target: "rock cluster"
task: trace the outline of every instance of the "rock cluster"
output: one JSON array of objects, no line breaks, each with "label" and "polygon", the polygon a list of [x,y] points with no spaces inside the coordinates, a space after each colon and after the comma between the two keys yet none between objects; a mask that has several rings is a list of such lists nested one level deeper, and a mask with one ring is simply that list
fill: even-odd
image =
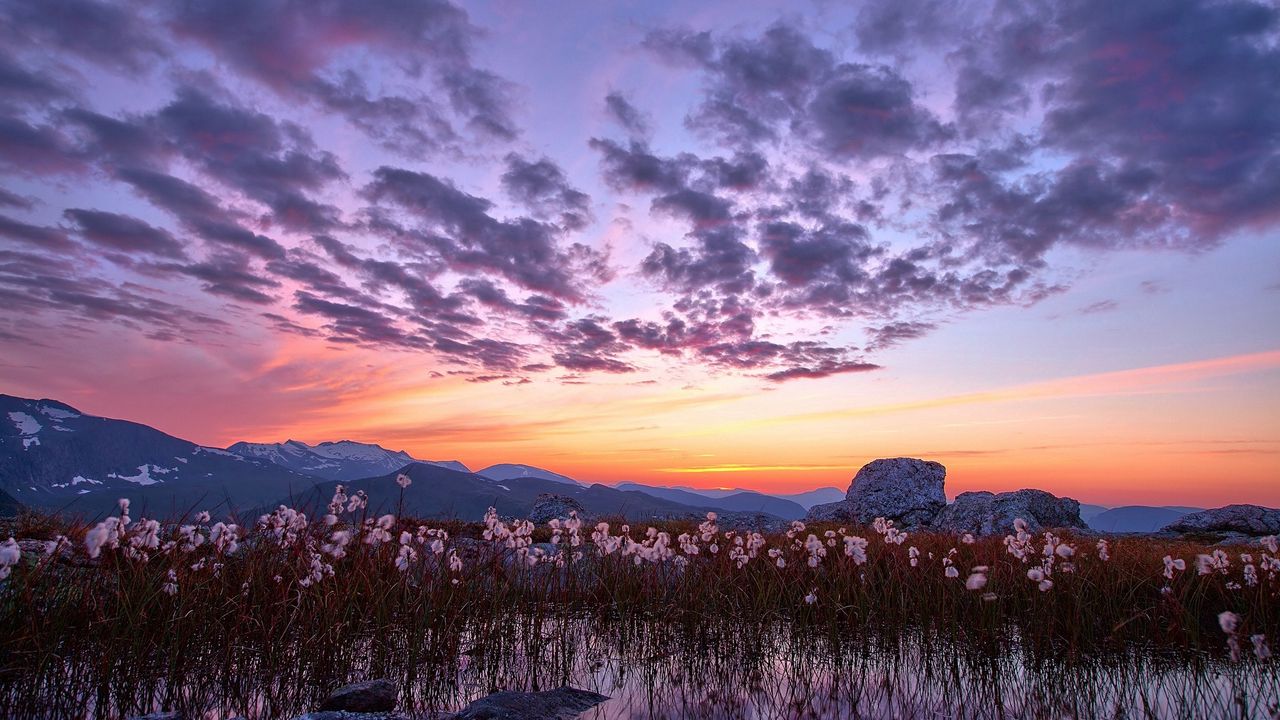
[{"label": "rock cluster", "polygon": [[492,694],[471,703],[459,713],[453,716],[451,720],[570,720],[610,698],[594,692],[567,687],[562,687],[554,690],[539,692],[523,692],[505,691]]},{"label": "rock cluster", "polygon": [[1280,510],[1251,504],[1236,504],[1189,514],[1164,527],[1161,532],[1168,533],[1228,533],[1243,536],[1254,537],[1280,534]]},{"label": "rock cluster", "polygon": [[[522,692],[508,691],[498,692],[474,701],[458,713],[435,716],[437,720],[569,720],[610,698],[604,695],[568,687],[562,687],[555,690],[540,692]],[[378,679],[343,686],[329,695],[321,704],[318,710],[298,716],[292,720],[410,720],[405,716],[395,711],[398,699],[398,690],[390,680]],[[132,718],[129,720],[188,720],[187,716],[174,712],[161,712]]]},{"label": "rock cluster", "polygon": [[537,497],[527,519],[536,524],[544,524],[553,519],[565,520],[569,518],[571,512],[575,512],[579,518],[585,518],[585,512],[581,503],[574,498],[550,493],[541,493]]},{"label": "rock cluster", "polygon": [[1014,530],[1014,520],[1020,518],[1026,522],[1028,530],[1032,532],[1053,528],[1088,529],[1079,514],[1080,506],[1076,499],[1060,498],[1042,490],[1023,489],[1017,491],[995,494],[988,492],[967,492],[959,495],[932,520],[931,529],[959,534],[990,535],[1011,534]]},{"label": "rock cluster", "polygon": [[872,461],[861,468],[852,481],[845,500],[812,506],[808,514],[808,520],[847,521],[862,524],[869,524],[879,517],[887,518],[904,527],[926,526],[947,503],[943,488],[946,470],[940,463],[911,458],[893,458]]},{"label": "rock cluster", "polygon": [[1022,518],[1032,531],[1053,528],[1088,528],[1079,515],[1079,502],[1069,498],[1059,498],[1042,490],[1027,489],[1004,493],[976,492],[962,493],[951,506],[947,504],[944,489],[946,470],[940,463],[911,458],[876,459],[859,470],[842,501],[812,506],[806,519],[810,521],[850,522],[866,525],[881,517],[891,520],[900,528],[983,535],[1007,534],[1012,531],[1015,518]]}]

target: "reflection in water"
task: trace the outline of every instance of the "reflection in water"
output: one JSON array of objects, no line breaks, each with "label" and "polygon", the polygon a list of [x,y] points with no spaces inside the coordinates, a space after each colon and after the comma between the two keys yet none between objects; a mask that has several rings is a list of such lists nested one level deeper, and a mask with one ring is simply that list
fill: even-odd
[{"label": "reflection in water", "polygon": [[395,677],[402,685],[402,705],[421,716],[459,708],[472,699],[498,689],[539,690],[569,684],[614,698],[582,716],[596,719],[943,717],[971,718],[1150,717],[1167,718],[1268,717],[1280,701],[1280,682],[1273,667],[1157,648],[1077,653],[1025,644],[1013,633],[997,646],[972,647],[957,637],[942,638],[920,631],[875,635],[768,623],[748,624],[703,619],[684,623],[517,614],[511,617],[462,620],[450,627],[424,626],[419,633],[333,644],[342,650],[290,647],[287,640],[272,648],[242,646],[233,638],[192,648],[180,657],[148,647],[122,647],[90,655],[67,647],[63,662],[9,672],[0,679],[0,714],[5,717],[110,718],[144,709],[180,709],[212,719],[286,717],[314,708],[326,691],[349,680],[375,676]]}]

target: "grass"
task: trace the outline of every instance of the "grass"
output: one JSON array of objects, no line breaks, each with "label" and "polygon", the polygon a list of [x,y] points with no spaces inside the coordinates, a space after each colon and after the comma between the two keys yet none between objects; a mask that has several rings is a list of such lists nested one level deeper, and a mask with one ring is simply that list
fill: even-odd
[{"label": "grass", "polygon": [[[1066,535],[1048,541],[1074,549],[1053,554],[1049,590],[1027,577],[1029,569],[1043,566],[1045,536],[1030,538],[1031,556],[1018,559],[999,536],[967,544],[952,535],[912,534],[896,545],[874,528],[815,526],[754,539],[763,545],[744,564],[730,556],[737,536],[706,523],[654,523],[671,541],[667,552],[638,525],[624,535],[620,520],[593,540],[593,527],[534,527],[521,523],[431,523],[366,517],[358,506],[331,525],[282,513],[235,533],[237,546],[215,547],[211,524],[186,517],[147,533],[140,518],[130,521],[116,548],[108,541],[92,559],[84,541],[95,529],[45,517],[24,517],[10,529],[17,537],[66,538],[50,555],[24,554],[0,589],[0,716],[63,717],[62,709],[87,707],[84,716],[112,717],[164,707],[206,712],[218,707],[253,717],[279,717],[309,709],[328,689],[361,676],[399,677],[413,708],[440,708],[507,685],[548,687],[599,675],[591,664],[624,655],[634,659],[633,673],[656,672],[681,651],[696,659],[696,670],[745,688],[771,683],[780,666],[751,668],[744,658],[784,658],[793,671],[798,657],[827,669],[855,667],[868,658],[958,658],[948,677],[999,677],[1011,660],[1043,681],[1063,667],[1184,673],[1197,667],[1248,677],[1274,676],[1276,661],[1255,659],[1251,637],[1280,638],[1280,565],[1262,545],[1229,547],[1227,569],[1200,575],[1195,558],[1209,551],[1200,543],[1145,538],[1114,538],[1103,561],[1094,537]],[[1234,637],[1242,656],[1233,662],[1219,616],[1226,610],[1241,618]],[[864,562],[844,553],[846,535],[867,539]],[[587,638],[609,637],[604,657],[588,661]],[[968,590],[965,583],[976,566],[987,566],[985,588]],[[1249,690],[1268,702],[1280,700],[1275,680]],[[1184,559],[1188,568],[1166,579],[1164,556]],[[333,550],[339,533],[352,537],[341,553]],[[1256,567],[1256,584],[1246,583],[1245,564]],[[550,548],[561,549],[535,563],[529,559]],[[461,677],[479,678],[474,687],[459,687]]]}]

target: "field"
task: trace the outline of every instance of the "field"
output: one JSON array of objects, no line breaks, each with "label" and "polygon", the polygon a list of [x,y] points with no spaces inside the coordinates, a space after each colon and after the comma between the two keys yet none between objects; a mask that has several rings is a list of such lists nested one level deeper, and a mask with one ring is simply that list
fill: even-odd
[{"label": "field", "polygon": [[628,526],[620,520],[529,522],[488,517],[484,523],[432,523],[368,514],[360,498],[339,494],[324,517],[309,518],[287,507],[251,520],[214,522],[203,512],[164,523],[120,514],[92,527],[26,515],[4,528],[25,542],[0,546],[0,717],[115,717],[162,709],[179,709],[195,717],[283,718],[307,710],[333,686],[365,677],[390,677],[400,684],[403,707],[420,714],[449,710],[496,688],[542,689],[568,683],[616,697],[585,717],[831,717],[940,712],[949,717],[1214,717],[1269,717],[1280,702],[1280,673],[1268,645],[1280,635],[1280,562],[1274,540],[1215,548],[1199,542],[1022,532],[993,539],[905,533],[883,521],[871,527],[803,526],[768,535],[723,529],[715,521]]}]

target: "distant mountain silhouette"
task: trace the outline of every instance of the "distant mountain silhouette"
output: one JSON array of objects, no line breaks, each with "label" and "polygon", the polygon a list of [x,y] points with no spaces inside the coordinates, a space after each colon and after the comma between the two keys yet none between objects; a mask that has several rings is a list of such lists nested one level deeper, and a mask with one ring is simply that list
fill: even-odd
[{"label": "distant mountain silhouette", "polygon": [[1082,503],[1080,506],[1080,513],[1081,519],[1087,523],[1094,517],[1110,509],[1109,507],[1095,504],[1086,504]]},{"label": "distant mountain silhouette", "polygon": [[807,510],[815,505],[843,500],[846,496],[846,491],[833,487],[824,487],[798,493],[774,495],[780,498],[790,500],[802,506]]},{"label": "distant mountain silhouette", "polygon": [[456,461],[437,462],[420,460],[403,451],[390,451],[378,445],[346,440],[320,443],[314,446],[293,439],[282,443],[259,443],[237,442],[226,449],[240,456],[262,459],[298,472],[330,480],[351,480],[390,473],[414,462],[425,462],[464,472],[470,472],[466,466]]},{"label": "distant mountain silhouette", "polygon": [[190,510],[253,506],[311,486],[316,479],[260,459],[242,457],[218,448],[203,447],[138,423],[87,415],[69,405],[52,400],[37,400],[0,395],[0,490],[33,509],[62,510],[92,515],[114,511],[118,498],[130,497],[134,516],[178,516]]},{"label": "distant mountain silhouette", "polygon": [[[362,489],[369,497],[369,514],[395,513],[401,502],[402,492],[395,480],[400,472],[408,475],[412,482],[403,492],[404,513],[418,517],[480,520],[491,505],[503,516],[526,517],[539,495],[547,493],[572,497],[581,503],[586,513],[592,517],[623,516],[631,520],[698,517],[716,508],[705,506],[690,506],[635,491],[622,490],[599,484],[589,486],[527,475],[501,481],[490,479],[475,473],[460,472],[435,465],[415,463],[394,473],[343,483],[348,495]],[[338,482],[321,482],[304,494],[282,497],[278,502],[308,508],[314,513],[321,513],[332,497]]]},{"label": "distant mountain silhouette", "polygon": [[1202,511],[1203,508],[1176,506],[1124,506],[1109,509],[1092,517],[1087,522],[1092,529],[1104,532],[1136,532],[1141,533],[1154,532],[1190,513]]},{"label": "distant mountain silhouette", "polygon": [[494,465],[475,471],[476,474],[495,481],[521,480],[531,478],[573,485],[585,485],[579,481],[564,475],[543,469],[527,465],[503,463]]},{"label": "distant mountain silhouette", "polygon": [[724,511],[751,512],[765,512],[789,520],[802,519],[806,512],[806,508],[796,502],[753,491],[739,491],[714,497],[709,497],[689,490],[646,485],[632,482],[625,482],[617,485],[618,489],[639,491],[657,497],[689,505],[704,505]]}]

